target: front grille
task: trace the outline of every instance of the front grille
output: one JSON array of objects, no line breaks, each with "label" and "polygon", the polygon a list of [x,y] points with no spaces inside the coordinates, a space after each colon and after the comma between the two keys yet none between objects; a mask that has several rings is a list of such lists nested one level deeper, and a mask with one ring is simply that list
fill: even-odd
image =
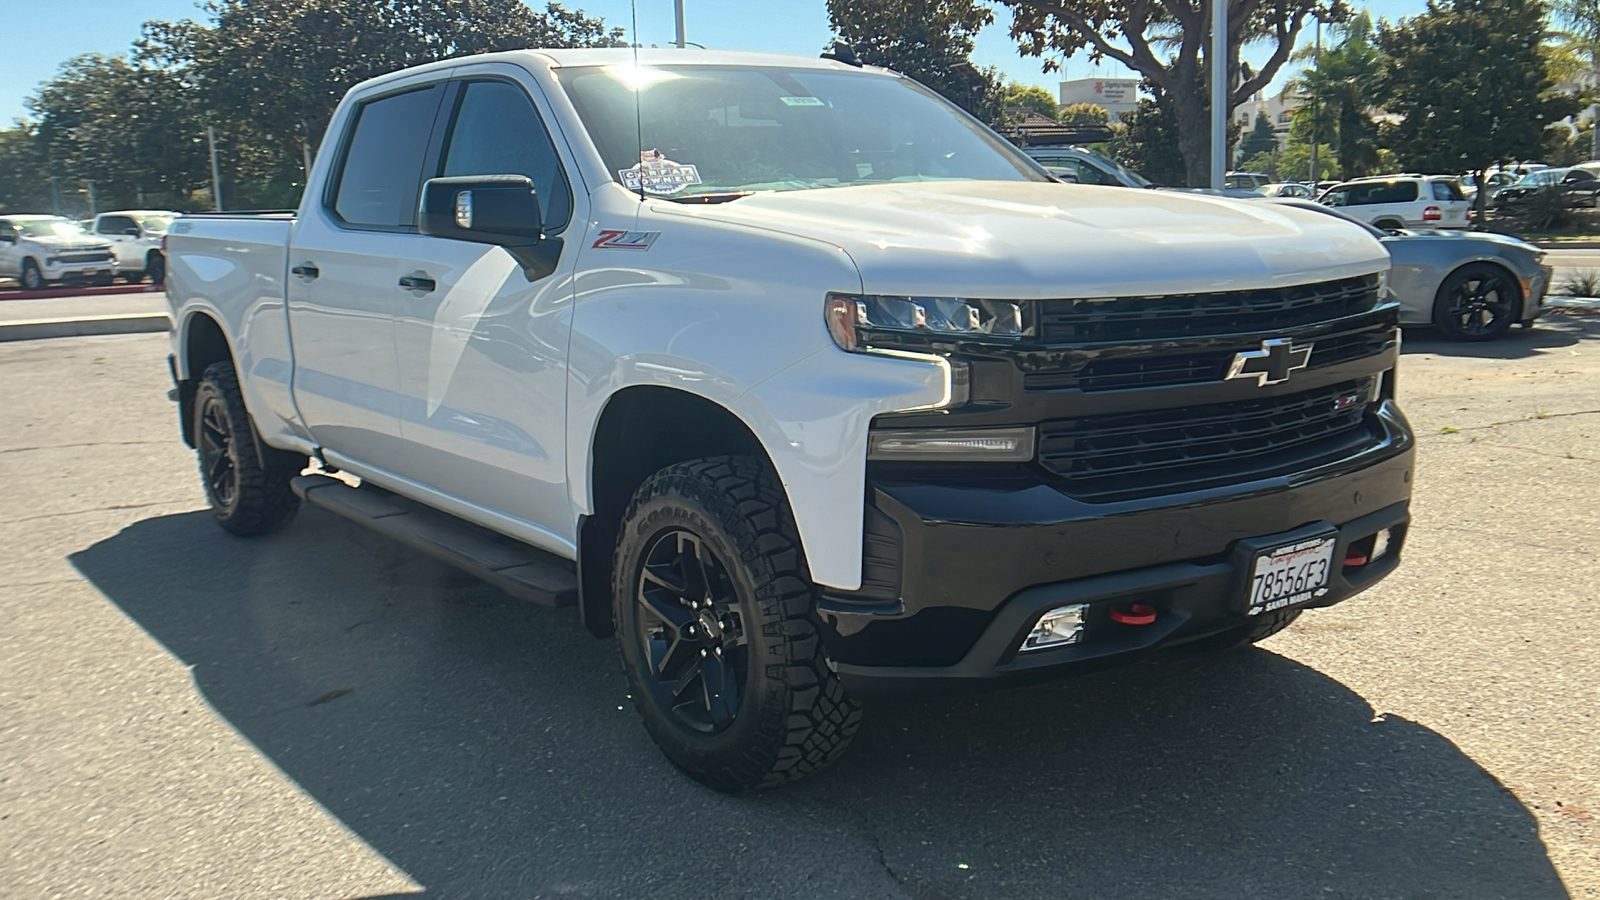
[{"label": "front grille", "polygon": [[1099,342],[1143,342],[1176,338],[1262,332],[1314,324],[1370,310],[1379,300],[1378,277],[1371,275],[1287,288],[1151,297],[1129,297],[1089,300],[1044,300],[1036,303],[1040,339],[1047,344]]},{"label": "front grille", "polygon": [[[1092,392],[1189,385],[1223,380],[1236,351],[1259,349],[1253,346],[1161,355],[1140,355],[1093,360],[1075,371],[1027,373],[1023,384],[1027,390],[1077,390]],[[1314,370],[1377,354],[1389,348],[1394,340],[1392,331],[1387,324],[1377,329],[1315,340],[1309,368]]]},{"label": "front grille", "polygon": [[1372,398],[1372,379],[1361,379],[1294,394],[1170,410],[1093,416],[1047,422],[1040,426],[1039,463],[1064,480],[1067,494],[1093,502],[1108,502],[1180,492],[1288,474],[1347,456],[1372,439],[1364,419]]},{"label": "front grille", "polygon": [[74,264],[80,263],[109,262],[113,257],[112,253],[100,251],[61,253],[56,257],[61,263]]}]

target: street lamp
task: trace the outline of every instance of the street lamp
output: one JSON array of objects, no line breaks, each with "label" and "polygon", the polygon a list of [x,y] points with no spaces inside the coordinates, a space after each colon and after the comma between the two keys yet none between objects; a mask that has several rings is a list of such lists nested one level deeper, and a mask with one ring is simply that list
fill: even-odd
[{"label": "street lamp", "polygon": [[1212,38],[1208,61],[1211,77],[1211,153],[1210,180],[1212,189],[1222,189],[1225,185],[1226,158],[1227,154],[1226,135],[1228,80],[1228,39],[1227,28],[1228,0],[1211,0],[1212,12]]},{"label": "street lamp", "polygon": [[685,27],[684,0],[675,0],[676,46],[680,49],[684,49],[686,44],[685,35]]}]

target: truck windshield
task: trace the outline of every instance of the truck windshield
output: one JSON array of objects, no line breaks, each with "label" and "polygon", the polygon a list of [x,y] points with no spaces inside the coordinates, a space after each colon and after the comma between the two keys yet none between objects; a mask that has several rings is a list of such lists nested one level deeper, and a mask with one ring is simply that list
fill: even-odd
[{"label": "truck windshield", "polygon": [[949,180],[1049,181],[1023,154],[967,118],[947,102],[909,80],[889,76],[804,68],[711,66],[606,66],[562,68],[556,72],[613,177],[631,190],[674,200],[879,183]]},{"label": "truck windshield", "polygon": [[72,237],[86,234],[85,229],[78,223],[64,219],[46,219],[42,220],[24,220],[16,223],[17,230],[25,237],[42,237],[53,236]]},{"label": "truck windshield", "polygon": [[169,230],[171,223],[175,220],[175,216],[167,215],[144,215],[136,217],[145,231],[153,233],[165,233]]}]

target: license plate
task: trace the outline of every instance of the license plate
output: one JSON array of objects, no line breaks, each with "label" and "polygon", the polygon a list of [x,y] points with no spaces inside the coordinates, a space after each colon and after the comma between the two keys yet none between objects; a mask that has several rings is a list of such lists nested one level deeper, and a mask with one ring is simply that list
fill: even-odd
[{"label": "license plate", "polygon": [[1260,552],[1254,557],[1248,614],[1254,615],[1304,603],[1325,595],[1332,567],[1336,538],[1332,536],[1312,538]]}]

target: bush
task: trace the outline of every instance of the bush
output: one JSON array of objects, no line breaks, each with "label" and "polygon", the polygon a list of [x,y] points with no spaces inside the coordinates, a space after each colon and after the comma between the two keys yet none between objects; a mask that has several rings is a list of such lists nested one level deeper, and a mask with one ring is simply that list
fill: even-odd
[{"label": "bush", "polygon": [[1593,270],[1579,270],[1568,275],[1560,287],[1560,293],[1565,296],[1590,298],[1600,296],[1600,272]]}]

